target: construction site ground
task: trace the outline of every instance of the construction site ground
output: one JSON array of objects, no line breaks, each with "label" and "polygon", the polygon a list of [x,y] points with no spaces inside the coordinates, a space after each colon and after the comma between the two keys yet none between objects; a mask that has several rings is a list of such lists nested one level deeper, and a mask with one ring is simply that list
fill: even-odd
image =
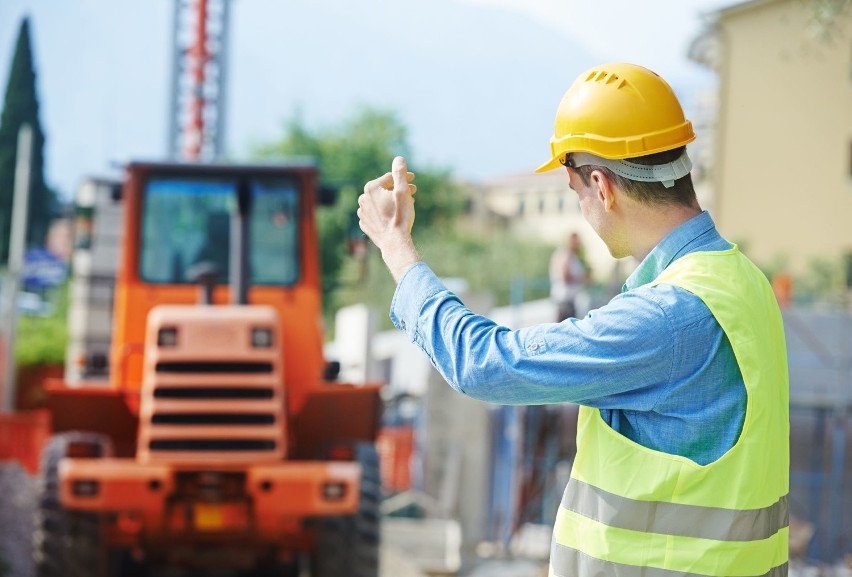
[{"label": "construction site ground", "polygon": [[[31,537],[35,504],[35,479],[18,466],[18,464],[0,464],[0,577],[35,577],[32,559]],[[493,558],[468,561],[462,571],[457,573],[456,577],[544,577],[548,574],[546,565],[542,560]],[[423,572],[414,565],[406,552],[385,547],[381,552],[381,568],[380,577],[437,577]],[[830,564],[808,563],[795,559],[791,562],[790,577],[852,577],[852,557]]]}]

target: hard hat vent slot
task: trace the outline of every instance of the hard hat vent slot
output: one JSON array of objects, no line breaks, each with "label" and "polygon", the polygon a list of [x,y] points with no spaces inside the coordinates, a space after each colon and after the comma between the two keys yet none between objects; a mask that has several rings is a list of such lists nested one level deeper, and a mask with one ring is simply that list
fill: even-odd
[{"label": "hard hat vent slot", "polygon": [[599,82],[605,85],[613,85],[618,89],[622,88],[628,85],[628,82],[626,78],[621,78],[618,74],[605,71],[594,71],[586,77],[586,81]]}]

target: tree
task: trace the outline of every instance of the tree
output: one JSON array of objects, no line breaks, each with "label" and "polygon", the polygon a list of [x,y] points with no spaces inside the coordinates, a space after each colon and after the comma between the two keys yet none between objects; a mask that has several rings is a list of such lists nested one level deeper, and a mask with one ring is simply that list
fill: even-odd
[{"label": "tree", "polygon": [[51,220],[55,215],[58,206],[56,193],[46,185],[43,172],[45,137],[39,121],[39,107],[35,83],[36,77],[30,39],[29,18],[24,18],[21,23],[6,90],[3,109],[0,115],[0,264],[8,261],[18,135],[21,124],[28,123],[33,131],[32,163],[30,173],[30,192],[27,245],[43,245]]},{"label": "tree", "polygon": [[[298,113],[286,124],[284,137],[279,141],[260,146],[254,154],[264,159],[299,156],[311,156],[319,165],[322,183],[338,188],[338,200],[334,206],[320,209],[318,217],[321,251],[321,264],[326,311],[333,310],[339,303],[339,290],[353,279],[347,279],[347,269],[363,267],[367,260],[355,263],[346,256],[353,245],[365,241],[357,223],[357,199],[366,182],[388,171],[394,156],[403,155],[408,158],[410,166],[416,167],[418,186],[430,193],[417,197],[417,223],[415,234],[451,221],[462,211],[464,201],[458,185],[454,184],[450,170],[418,166],[412,162],[405,128],[393,113],[366,107],[357,110],[339,125],[311,132]],[[354,273],[354,279],[359,280],[359,275]]]},{"label": "tree", "polygon": [[[396,286],[376,250],[370,250],[356,258],[346,253],[353,240],[367,242],[357,224],[357,199],[367,181],[387,172],[394,156],[403,154],[417,175],[416,220],[413,231],[414,240],[426,261],[440,277],[465,277],[472,291],[492,294],[496,305],[509,304],[512,285],[520,279],[545,279],[552,246],[531,239],[517,238],[504,231],[481,232],[462,217],[466,202],[463,186],[454,179],[450,169],[423,166],[411,155],[405,128],[393,113],[366,107],[358,110],[337,126],[314,131],[308,129],[298,113],[288,122],[281,140],[261,146],[255,150],[255,156],[268,160],[285,157],[310,156],[318,163],[322,181],[339,189],[339,197],[335,206],[321,208],[318,213],[324,292],[324,307],[327,318],[340,306],[364,302],[378,310],[387,309]],[[525,298],[543,298],[547,293],[547,285],[534,286],[530,283],[525,293]],[[383,326],[390,329],[387,315],[382,315]]]},{"label": "tree", "polygon": [[809,27],[812,34],[817,38],[825,42],[832,42],[840,30],[840,26],[844,19],[846,10],[852,5],[852,0],[812,0],[811,12],[810,16]]}]

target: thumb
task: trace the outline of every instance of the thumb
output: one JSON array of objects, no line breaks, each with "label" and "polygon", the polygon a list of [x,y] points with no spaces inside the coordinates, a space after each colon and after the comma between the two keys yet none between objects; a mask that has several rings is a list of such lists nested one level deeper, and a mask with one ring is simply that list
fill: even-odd
[{"label": "thumb", "polygon": [[395,191],[408,191],[407,168],[407,164],[403,156],[398,156],[393,159],[392,166],[392,174]]}]

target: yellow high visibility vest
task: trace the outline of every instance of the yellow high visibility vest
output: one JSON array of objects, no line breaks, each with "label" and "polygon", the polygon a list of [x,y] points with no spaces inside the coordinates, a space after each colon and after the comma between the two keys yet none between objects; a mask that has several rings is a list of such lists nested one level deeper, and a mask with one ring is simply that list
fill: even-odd
[{"label": "yellow high visibility vest", "polygon": [[787,576],[788,546],[789,436],[789,384],[782,318],[773,293],[763,273],[735,247],[727,251],[690,253],[674,262],[649,285],[668,284],[684,288],[702,299],[727,335],[741,371],[747,394],[747,404],[742,431],[735,445],[715,462],[702,466],[685,457],[653,450],[631,441],[608,426],[595,408],[581,407],[578,426],[578,453],[555,521],[549,575],[561,577],[615,576],[620,577],[677,577],[681,576],[778,577]]}]

